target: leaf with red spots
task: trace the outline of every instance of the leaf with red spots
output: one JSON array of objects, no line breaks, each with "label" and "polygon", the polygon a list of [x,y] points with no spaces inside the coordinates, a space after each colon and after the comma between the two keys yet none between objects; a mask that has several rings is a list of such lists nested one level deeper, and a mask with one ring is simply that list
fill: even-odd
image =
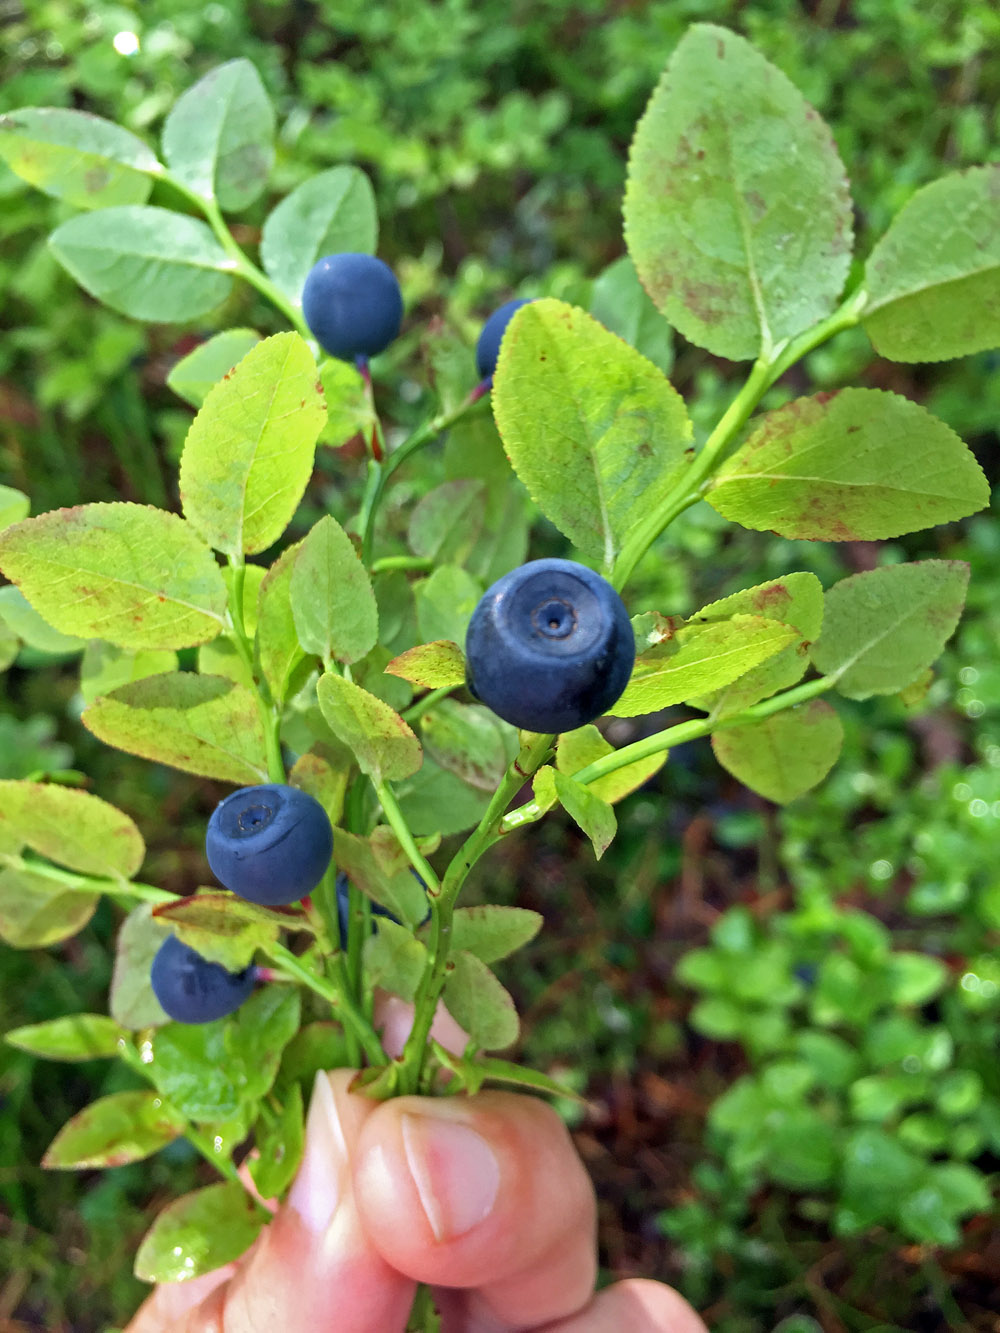
[{"label": "leaf with red spots", "polygon": [[72,1118],[59,1132],[44,1156],[42,1163],[45,1168],[77,1169],[117,1166],[143,1159],[178,1138],[186,1128],[186,1121],[153,1090],[119,1092],[99,1099]]}]

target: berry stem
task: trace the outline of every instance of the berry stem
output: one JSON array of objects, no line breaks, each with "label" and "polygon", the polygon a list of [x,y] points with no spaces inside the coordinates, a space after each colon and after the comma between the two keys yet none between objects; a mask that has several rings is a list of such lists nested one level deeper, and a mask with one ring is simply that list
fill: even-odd
[{"label": "berry stem", "polygon": [[[276,967],[288,976],[299,982],[329,1002],[343,1022],[345,1029],[349,1028],[354,1032],[370,1062],[374,1065],[385,1065],[387,1061],[377,1034],[345,985],[337,986],[327,979],[318,976],[302,963],[298,957],[278,943],[270,943],[261,950]],[[346,982],[346,970],[341,965],[340,975]]]}]

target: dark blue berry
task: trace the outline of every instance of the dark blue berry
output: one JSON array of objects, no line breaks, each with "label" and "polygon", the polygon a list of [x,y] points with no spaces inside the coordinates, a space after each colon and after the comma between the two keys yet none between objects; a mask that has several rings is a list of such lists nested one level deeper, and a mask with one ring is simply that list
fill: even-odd
[{"label": "dark blue berry", "polygon": [[211,869],[221,883],[241,897],[261,905],[274,906],[289,904],[311,893],[326,872],[332,855],[333,837],[329,818],[319,801],[304,791],[281,783],[242,788],[225,799],[216,808],[209,821],[206,838],[206,852]]},{"label": "dark blue berry", "polygon": [[467,683],[470,691],[500,717],[517,727],[541,733],[559,733],[577,728],[602,715],[619,698],[630,678],[635,656],[634,636],[625,606],[612,586],[593,570],[572,561],[552,558],[529,562],[501,578],[486,592],[473,613],[466,636]]},{"label": "dark blue berry", "polygon": [[152,988],[161,1006],[170,1018],[176,1021],[191,1024],[208,1022],[222,1018],[238,1009],[251,994],[255,980],[255,969],[252,964],[239,973],[231,973],[219,964],[207,960],[172,935],[165,939],[154,958],[151,969]]},{"label": "dark blue berry", "polygon": [[509,301],[501,306],[489,316],[482,329],[476,347],[476,363],[478,372],[483,379],[491,379],[495,371],[502,339],[508,323],[517,309],[530,302],[531,298],[520,298]]},{"label": "dark blue berry", "polygon": [[363,253],[343,253],[320,258],[306,276],[302,296],[303,316],[315,338],[328,354],[344,360],[366,359],[383,351],[399,334],[403,313],[403,303],[398,281],[390,268],[376,257]]}]

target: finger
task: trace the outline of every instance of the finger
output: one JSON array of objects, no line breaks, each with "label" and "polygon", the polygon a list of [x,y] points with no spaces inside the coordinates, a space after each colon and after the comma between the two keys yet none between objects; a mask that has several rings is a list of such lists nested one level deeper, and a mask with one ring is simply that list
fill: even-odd
[{"label": "finger", "polygon": [[359,1137],[354,1179],[361,1222],[389,1265],[413,1278],[435,1285],[473,1289],[465,1301],[469,1319],[481,1316],[515,1327],[532,1326],[577,1312],[587,1304],[594,1286],[596,1209],[592,1186],[562,1121],[551,1108],[532,1098],[492,1091],[469,1098],[400,1098],[381,1104],[367,1120]]},{"label": "finger", "polygon": [[402,1333],[413,1298],[414,1282],[391,1269],[366,1236],[358,1218],[350,1166],[363,1125],[377,1104],[347,1091],[355,1071],[339,1070],[317,1076],[308,1116],[303,1161],[287,1201],[229,1280],[218,1286],[207,1299],[179,1319],[170,1307],[176,1296],[165,1287],[159,1288],[142,1312],[147,1320],[128,1333],[258,1333],[262,1329],[308,1329],[310,1333]]},{"label": "finger", "polygon": [[[691,1306],[673,1289],[657,1282],[641,1279],[634,1279],[620,1282],[596,1295],[584,1311],[568,1319],[545,1325],[535,1333],[621,1333],[625,1329],[630,1333],[707,1333],[706,1326]],[[466,1333],[480,1333],[470,1327]]]}]

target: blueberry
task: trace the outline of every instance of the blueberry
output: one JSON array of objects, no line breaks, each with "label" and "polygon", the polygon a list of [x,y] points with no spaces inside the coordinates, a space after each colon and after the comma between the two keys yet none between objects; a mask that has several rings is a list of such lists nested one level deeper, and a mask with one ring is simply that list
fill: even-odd
[{"label": "blueberry", "polygon": [[332,855],[333,839],[331,824],[321,804],[309,793],[287,785],[270,784],[240,789],[223,800],[216,808],[209,821],[206,838],[206,850],[210,868],[221,883],[242,898],[262,905],[275,906],[289,904],[311,893],[326,872]]},{"label": "blueberry", "polygon": [[489,588],[474,611],[466,635],[467,683],[471,692],[504,720],[518,727],[542,733],[558,733],[578,728],[603,714],[621,695],[631,675],[635,654],[634,636],[624,603],[608,582],[587,567],[568,560],[550,558],[530,562],[508,573]]},{"label": "blueberry", "polygon": [[256,970],[252,964],[239,973],[231,973],[219,964],[207,960],[172,935],[164,940],[153,960],[151,971],[152,988],[161,1006],[172,1020],[191,1024],[208,1022],[224,1017],[238,1009],[253,991]]},{"label": "blueberry", "polygon": [[366,359],[383,351],[399,333],[403,312],[403,303],[398,281],[390,268],[376,257],[363,253],[343,253],[320,258],[307,275],[302,292],[302,307],[304,318],[315,338],[328,354],[344,360]]},{"label": "blueberry", "polygon": [[476,345],[476,363],[478,372],[483,379],[491,379],[495,371],[501,342],[508,323],[517,309],[530,302],[531,298],[520,298],[509,301],[501,306],[490,315],[483,326]]}]

